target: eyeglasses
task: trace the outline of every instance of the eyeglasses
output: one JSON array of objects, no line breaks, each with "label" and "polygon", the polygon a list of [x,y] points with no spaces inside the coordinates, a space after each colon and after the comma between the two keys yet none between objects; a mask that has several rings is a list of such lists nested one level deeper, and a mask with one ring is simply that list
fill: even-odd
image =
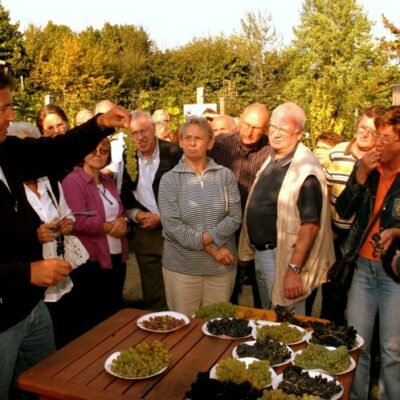
[{"label": "eyeglasses", "polygon": [[141,130],[136,130],[131,132],[132,137],[138,137],[139,135],[144,136],[149,134],[150,133],[150,129],[147,127],[148,128],[139,129]]},{"label": "eyeglasses", "polygon": [[95,150],[90,153],[91,154],[94,156],[97,152],[101,154],[99,155],[106,156],[104,155],[108,155],[110,154],[110,150],[102,148],[96,148]]},{"label": "eyeglasses", "polygon": [[400,141],[399,139],[393,136],[388,135],[384,135],[376,134],[374,135],[373,136],[374,140],[377,141],[381,140],[384,144],[392,144],[396,142]]},{"label": "eyeglasses", "polygon": [[357,129],[357,133],[361,133],[362,134],[367,133],[372,136],[375,137],[377,131],[374,129],[369,128],[364,126],[359,126]]},{"label": "eyeglasses", "polygon": [[241,121],[241,125],[244,129],[246,131],[251,130],[256,134],[260,134],[264,133],[264,128],[262,127],[257,127],[250,124],[244,121]]},{"label": "eyeglasses", "polygon": [[282,136],[289,136],[293,133],[281,127],[275,126],[277,125],[270,124],[269,127],[269,134],[274,134],[278,133]]}]

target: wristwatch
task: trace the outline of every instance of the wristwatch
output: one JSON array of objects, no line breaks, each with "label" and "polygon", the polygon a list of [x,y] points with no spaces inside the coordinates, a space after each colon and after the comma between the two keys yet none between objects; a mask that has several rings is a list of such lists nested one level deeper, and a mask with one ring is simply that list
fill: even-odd
[{"label": "wristwatch", "polygon": [[301,267],[295,264],[291,263],[289,263],[289,268],[294,272],[297,274],[300,274],[301,272]]}]

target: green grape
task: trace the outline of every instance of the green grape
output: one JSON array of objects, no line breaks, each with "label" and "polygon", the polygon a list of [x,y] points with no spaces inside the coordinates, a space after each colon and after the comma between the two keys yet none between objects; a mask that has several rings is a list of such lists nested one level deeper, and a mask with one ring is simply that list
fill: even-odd
[{"label": "green grape", "polygon": [[228,358],[221,361],[216,368],[216,375],[218,379],[223,382],[229,381],[238,384],[240,384],[246,381],[250,383],[255,389],[260,389],[270,384],[272,380],[271,373],[269,369],[270,365],[268,361],[254,361],[246,368],[245,362],[232,358]]},{"label": "green grape", "polygon": [[266,325],[257,327],[257,342],[262,342],[268,339],[268,336],[273,338],[281,342],[286,343],[294,343],[299,341],[303,338],[303,333],[296,328],[290,326],[285,322],[278,325]]},{"label": "green grape", "polygon": [[111,368],[112,371],[117,374],[129,378],[137,378],[152,375],[164,368],[168,366],[171,358],[171,355],[167,349],[165,344],[159,341],[155,341],[150,344],[144,342],[140,343],[134,347],[128,349],[121,352],[117,358],[112,361]]},{"label": "green grape", "polygon": [[269,391],[265,391],[263,395],[259,400],[324,400],[324,399],[318,396],[309,395],[305,394],[301,397],[297,396],[293,394],[287,394],[280,389],[277,389]]},{"label": "green grape", "polygon": [[227,318],[236,317],[237,306],[234,305],[228,302],[220,302],[218,303],[214,303],[207,306],[200,307],[195,313],[195,318],[206,318],[210,319],[217,318],[223,318],[223,317]]},{"label": "green grape", "polygon": [[320,369],[325,371],[329,374],[334,375],[342,372],[349,368],[351,361],[348,350],[345,346],[341,346],[334,350],[330,350],[321,345],[310,343],[308,347],[302,350],[301,354],[296,355],[294,363],[304,369]]}]

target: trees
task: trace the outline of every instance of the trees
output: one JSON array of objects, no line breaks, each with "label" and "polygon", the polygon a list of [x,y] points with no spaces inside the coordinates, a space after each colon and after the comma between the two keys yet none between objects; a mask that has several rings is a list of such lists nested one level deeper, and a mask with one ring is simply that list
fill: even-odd
[{"label": "trees", "polygon": [[384,102],[390,86],[387,67],[387,61],[378,50],[372,40],[370,31],[371,25],[362,9],[355,0],[338,0],[334,2],[327,0],[304,0],[300,26],[294,29],[296,37],[291,47],[287,50],[292,63],[288,66],[289,82],[285,85],[284,92],[286,99],[298,102],[304,107],[309,118],[308,126],[313,138],[324,130],[332,130],[347,137],[352,133],[355,119],[359,109],[377,102]]}]

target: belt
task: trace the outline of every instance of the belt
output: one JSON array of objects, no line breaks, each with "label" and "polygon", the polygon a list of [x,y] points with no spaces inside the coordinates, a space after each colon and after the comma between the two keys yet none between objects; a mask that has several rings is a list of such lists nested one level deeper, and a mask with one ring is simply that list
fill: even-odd
[{"label": "belt", "polygon": [[268,244],[260,245],[254,245],[255,249],[259,251],[271,250],[276,248],[276,244],[266,243]]}]

